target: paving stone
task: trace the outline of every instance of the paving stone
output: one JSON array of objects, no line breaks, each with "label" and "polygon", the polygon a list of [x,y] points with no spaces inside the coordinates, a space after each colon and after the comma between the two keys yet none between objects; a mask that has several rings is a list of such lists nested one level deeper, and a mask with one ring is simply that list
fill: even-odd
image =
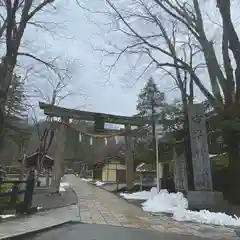
[{"label": "paving stone", "polygon": [[[146,229],[154,231],[174,233],[198,236],[205,238],[210,238],[213,240],[222,238],[223,239],[239,239],[236,233],[233,229],[229,228],[218,227],[196,223],[180,222],[173,220],[171,216],[161,215],[154,216],[148,213],[144,212],[138,207],[129,203],[115,195],[100,188],[94,186],[79,179],[72,175],[67,176],[67,180],[76,192],[79,199],[79,205],[86,206],[84,209],[89,212],[91,219],[94,218],[93,222],[97,224],[106,224],[114,226],[121,226],[126,227]],[[80,218],[86,211],[82,211],[80,206]]]},{"label": "paving stone", "polygon": [[165,231],[165,228],[163,226],[159,225],[151,225],[152,228],[158,231],[163,232]]},{"label": "paving stone", "polygon": [[123,227],[136,228],[139,226],[132,224],[122,224]]},{"label": "paving stone", "polygon": [[77,210],[77,206],[67,206],[69,207],[65,207],[37,213],[33,215],[27,216],[20,219],[15,219],[0,223],[0,239],[4,239],[8,237],[12,237],[17,235],[39,230],[49,227],[55,226],[72,220],[76,220],[78,211]]}]

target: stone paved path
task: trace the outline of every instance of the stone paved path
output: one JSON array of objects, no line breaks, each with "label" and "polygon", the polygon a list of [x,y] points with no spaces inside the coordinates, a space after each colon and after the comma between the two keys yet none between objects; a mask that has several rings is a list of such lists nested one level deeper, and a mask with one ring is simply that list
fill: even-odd
[{"label": "stone paved path", "polygon": [[78,201],[80,220],[85,223],[105,224],[110,225],[152,230],[163,232],[170,232],[189,235],[197,236],[212,239],[240,239],[238,238],[234,229],[224,227],[182,222],[175,221],[170,217],[164,215],[160,216],[153,216],[144,212],[139,208],[129,203],[115,195],[85,182],[73,175],[67,175],[66,178],[75,191],[78,197]]},{"label": "stone paved path", "polygon": [[43,229],[59,225],[68,222],[72,220],[79,220],[79,215],[77,206],[72,205],[72,206],[63,207],[63,208],[54,209],[47,211],[40,212],[32,215],[14,219],[2,222],[0,222],[0,239],[5,239],[10,237],[17,236],[22,234],[40,230]]}]

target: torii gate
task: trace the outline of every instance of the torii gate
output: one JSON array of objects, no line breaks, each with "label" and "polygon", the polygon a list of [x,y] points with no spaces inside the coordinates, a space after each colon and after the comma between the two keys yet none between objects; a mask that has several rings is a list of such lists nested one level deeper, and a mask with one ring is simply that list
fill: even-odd
[{"label": "torii gate", "polygon": [[[131,126],[141,126],[152,123],[152,120],[147,117],[132,117],[122,116],[110,114],[91,112],[72,109],[65,108],[45,103],[39,102],[40,109],[44,110],[44,114],[51,117],[60,117],[63,123],[66,123],[61,125],[59,131],[59,135],[57,141],[57,158],[60,164],[56,164],[55,171],[61,173],[61,165],[64,161],[65,141],[66,132],[65,134],[66,124],[69,124],[69,119],[74,119],[90,121],[94,121],[96,116],[101,115],[104,119],[105,123],[113,123],[123,125],[125,125],[126,132],[119,134],[125,137],[125,144],[126,148],[125,152],[126,162],[126,178],[127,188],[130,189],[133,187],[134,177],[134,167],[132,147],[132,136],[137,133],[133,129],[132,131]],[[60,175],[56,177],[60,179]]]}]

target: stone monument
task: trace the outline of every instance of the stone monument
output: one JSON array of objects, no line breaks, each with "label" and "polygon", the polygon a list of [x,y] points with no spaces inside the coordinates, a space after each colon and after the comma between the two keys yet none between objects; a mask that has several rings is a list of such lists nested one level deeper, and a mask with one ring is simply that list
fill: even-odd
[{"label": "stone monument", "polygon": [[179,156],[178,157],[176,151],[174,151],[173,161],[174,165],[174,179],[175,189],[176,191],[185,192],[188,190],[187,174],[186,165],[186,160],[184,154],[182,154]]},{"label": "stone monument", "polygon": [[214,192],[213,189],[211,171],[211,165],[209,155],[207,138],[206,123],[206,119],[204,111],[204,106],[201,104],[193,104],[189,106],[188,117],[189,115],[189,125],[191,144],[192,157],[193,167],[194,183],[195,191],[188,191],[188,195],[189,207],[193,209],[209,209],[211,210],[222,209],[224,203],[223,198],[223,194],[219,192]]},{"label": "stone monument", "polygon": [[211,166],[209,156],[207,137],[206,126],[206,120],[204,112],[204,106],[201,104],[194,104],[189,106],[189,110],[188,114],[189,118],[189,125],[191,144],[192,158],[193,166],[194,182],[195,190],[205,190],[212,191],[213,188],[212,185]]}]

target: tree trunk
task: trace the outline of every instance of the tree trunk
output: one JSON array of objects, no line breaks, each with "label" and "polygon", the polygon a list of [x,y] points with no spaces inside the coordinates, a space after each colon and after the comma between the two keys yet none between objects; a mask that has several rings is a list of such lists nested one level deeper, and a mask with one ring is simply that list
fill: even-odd
[{"label": "tree trunk", "polygon": [[13,70],[16,64],[16,56],[11,57],[5,56],[2,58],[2,62],[0,64],[0,149],[1,149],[4,136],[4,120],[5,110],[5,106],[7,99],[7,97],[8,89],[11,83],[13,74]]},{"label": "tree trunk", "polygon": [[228,187],[226,190],[225,194],[229,200],[233,202],[234,203],[240,203],[240,160],[239,141],[239,137],[240,137],[239,133],[236,133],[236,131],[230,130],[224,132],[224,140],[227,145],[227,150],[229,161],[228,172],[228,176],[226,176],[227,185]]},{"label": "tree trunk", "polygon": [[[195,190],[194,183],[193,165],[192,158],[191,143],[189,127],[189,123],[188,110],[189,104],[193,104],[192,100],[194,99],[190,98],[188,103],[186,94],[184,94],[184,91],[181,91],[182,93],[183,110],[184,116],[184,150],[186,161],[187,176],[188,186],[188,190]],[[191,94],[193,94],[193,90],[194,89],[190,88]]]},{"label": "tree trunk", "polygon": [[188,186],[188,190],[194,190],[194,183],[193,166],[192,159],[191,144],[189,128],[189,121],[187,111],[185,111],[184,116],[185,120],[184,121],[184,149],[186,160],[187,176]]}]

